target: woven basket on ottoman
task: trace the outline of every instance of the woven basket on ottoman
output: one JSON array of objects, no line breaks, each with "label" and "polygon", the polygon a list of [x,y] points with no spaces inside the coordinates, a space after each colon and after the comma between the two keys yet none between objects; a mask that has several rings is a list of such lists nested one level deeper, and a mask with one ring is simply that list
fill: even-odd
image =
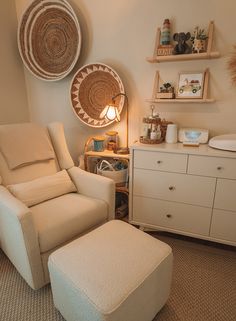
[{"label": "woven basket on ottoman", "polygon": [[172,250],[168,245],[121,221],[113,220],[87,234],[54,252],[49,259],[49,268],[54,301],[55,305],[66,320],[73,321],[151,321],[166,302],[169,295],[172,270]]}]

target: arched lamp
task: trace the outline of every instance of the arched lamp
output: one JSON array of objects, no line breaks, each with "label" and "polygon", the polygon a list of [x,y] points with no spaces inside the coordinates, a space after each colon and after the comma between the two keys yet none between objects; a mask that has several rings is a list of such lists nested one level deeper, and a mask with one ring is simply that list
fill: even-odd
[{"label": "arched lamp", "polygon": [[126,98],[127,102],[126,122],[126,146],[124,147],[122,147],[114,151],[115,153],[120,154],[129,154],[128,141],[128,120],[129,122],[128,115],[128,98],[126,94],[124,93],[119,93],[112,97],[112,98],[110,103],[105,107],[100,116],[101,118],[105,118],[110,121],[116,120],[114,121],[120,122],[120,116],[118,108],[115,103],[116,102],[116,98],[120,96],[124,96]]}]

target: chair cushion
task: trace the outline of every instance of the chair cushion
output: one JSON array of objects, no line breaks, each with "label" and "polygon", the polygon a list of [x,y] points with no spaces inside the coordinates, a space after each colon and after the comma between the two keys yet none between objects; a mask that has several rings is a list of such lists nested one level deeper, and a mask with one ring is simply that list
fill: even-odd
[{"label": "chair cushion", "polygon": [[21,124],[16,124],[4,125],[0,126],[0,148],[7,162],[9,168],[12,169],[32,163],[36,162],[55,158],[55,154],[46,128],[34,123],[25,123]]},{"label": "chair cushion", "polygon": [[46,176],[54,174],[59,171],[61,170],[57,161],[57,159],[53,159],[34,163],[27,166],[18,167],[17,169],[11,170],[9,169],[5,159],[3,155],[0,151],[0,174],[2,178],[2,185],[6,186],[8,185],[26,182],[37,178]]},{"label": "chair cushion", "polygon": [[47,201],[38,205],[31,207],[33,218],[38,234],[39,244],[41,253],[48,251],[64,243],[69,241],[78,236],[107,221],[108,217],[108,205],[103,201],[87,197],[76,193],[70,193]]},{"label": "chair cushion", "polygon": [[35,179],[31,181],[17,184],[9,185],[7,187],[12,194],[21,201],[28,206],[36,205],[42,202],[62,195],[68,193],[77,191],[75,186],[71,180],[66,170],[61,171],[56,173],[52,175],[39,178]]}]

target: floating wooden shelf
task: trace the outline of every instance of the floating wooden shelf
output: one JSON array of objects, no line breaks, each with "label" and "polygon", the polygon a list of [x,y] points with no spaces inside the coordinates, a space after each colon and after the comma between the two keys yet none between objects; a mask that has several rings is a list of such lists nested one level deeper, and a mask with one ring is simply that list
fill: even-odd
[{"label": "floating wooden shelf", "polygon": [[169,62],[174,61],[183,61],[192,60],[211,59],[220,57],[220,53],[217,51],[212,51],[213,32],[214,30],[214,22],[210,21],[208,29],[208,35],[207,48],[206,52],[200,53],[183,54],[173,55],[169,55],[157,56],[157,50],[160,43],[161,28],[157,28],[156,41],[154,50],[153,57],[147,57],[146,60],[151,63]]},{"label": "floating wooden shelf", "polygon": [[220,53],[216,51],[214,52],[206,53],[208,52],[200,53],[187,54],[171,55],[165,56],[147,57],[146,59],[148,62],[153,63],[167,62],[176,61],[198,60],[205,59],[211,59],[220,57]]},{"label": "floating wooden shelf", "polygon": [[151,99],[146,99],[147,102],[156,103],[212,103],[216,100],[212,98],[208,98],[208,92],[209,74],[209,70],[208,68],[205,70],[204,85],[202,98],[184,98],[164,99],[159,99],[155,97],[160,86],[159,82],[160,80],[160,78],[159,71],[156,71],[154,82],[152,97]]},{"label": "floating wooden shelf", "polygon": [[216,100],[212,98],[202,99],[181,99],[177,98],[179,99],[148,99],[145,101],[152,103],[212,103]]},{"label": "floating wooden shelf", "polygon": [[[206,52],[200,53],[183,54],[175,55],[169,55],[157,56],[157,51],[160,41],[161,29],[159,28],[157,29],[156,40],[153,56],[145,59],[151,63],[167,62],[176,61],[198,60],[205,59],[211,59],[220,57],[220,53],[217,51],[212,51],[212,47],[214,26],[214,22],[210,21],[208,29],[208,35],[207,48]],[[156,94],[159,89],[159,79],[160,81],[159,71],[157,71],[155,76],[152,97],[153,98],[145,100],[148,102],[155,103],[212,103],[216,100],[212,98],[208,98],[208,91],[209,73],[209,69],[205,69],[205,74],[204,85],[202,98],[187,98],[165,99],[158,99]]]}]

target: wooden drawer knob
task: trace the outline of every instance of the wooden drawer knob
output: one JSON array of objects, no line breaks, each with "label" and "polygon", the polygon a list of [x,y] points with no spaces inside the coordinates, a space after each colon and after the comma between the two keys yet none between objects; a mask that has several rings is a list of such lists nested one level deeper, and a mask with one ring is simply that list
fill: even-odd
[{"label": "wooden drawer knob", "polygon": [[218,166],[217,169],[218,170],[222,170],[222,166]]},{"label": "wooden drawer knob", "polygon": [[163,161],[159,160],[158,159],[157,164],[161,164],[162,162]]},{"label": "wooden drawer knob", "polygon": [[169,190],[172,191],[176,188],[173,186],[169,186]]},{"label": "wooden drawer knob", "polygon": [[166,216],[167,218],[171,218],[173,216],[171,214],[167,214]]}]

